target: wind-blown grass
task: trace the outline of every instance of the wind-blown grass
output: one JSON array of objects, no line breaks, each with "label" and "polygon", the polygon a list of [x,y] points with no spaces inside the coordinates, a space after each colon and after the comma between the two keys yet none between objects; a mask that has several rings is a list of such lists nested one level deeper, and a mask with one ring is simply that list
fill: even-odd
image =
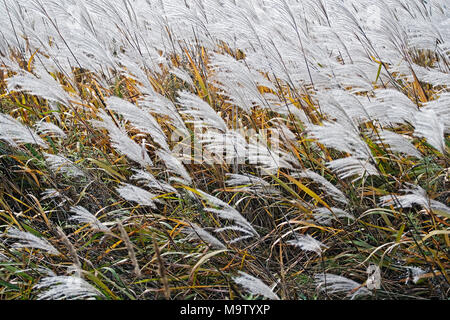
[{"label": "wind-blown grass", "polygon": [[[92,0],[0,0],[0,115],[0,299],[397,299],[447,299],[450,288],[449,226],[450,38],[450,7],[446,0],[270,0],[160,0]],[[368,268],[376,269],[376,279],[367,275]]]}]

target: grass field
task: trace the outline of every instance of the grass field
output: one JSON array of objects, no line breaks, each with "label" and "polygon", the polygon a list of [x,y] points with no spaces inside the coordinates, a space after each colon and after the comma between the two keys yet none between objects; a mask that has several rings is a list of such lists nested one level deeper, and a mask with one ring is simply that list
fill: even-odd
[{"label": "grass field", "polygon": [[446,0],[248,0],[244,1],[226,0],[0,0],[0,299],[299,299],[448,299],[450,287],[449,235],[450,123],[450,7]]}]

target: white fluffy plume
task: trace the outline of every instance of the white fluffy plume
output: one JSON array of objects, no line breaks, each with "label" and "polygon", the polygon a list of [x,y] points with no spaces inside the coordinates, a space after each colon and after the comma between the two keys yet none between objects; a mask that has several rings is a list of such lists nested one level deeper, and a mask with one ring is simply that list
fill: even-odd
[{"label": "white fluffy plume", "polygon": [[17,241],[12,244],[12,247],[17,248],[33,248],[42,250],[54,255],[58,255],[60,254],[56,248],[45,239],[38,237],[34,235],[29,232],[19,230],[15,228],[10,228],[6,234],[6,236]]},{"label": "white fluffy plume", "polygon": [[147,206],[152,207],[150,208],[156,209],[156,203],[160,201],[156,199],[157,195],[151,193],[141,188],[128,184],[124,184],[116,189],[121,197],[129,201],[134,202],[140,205]]},{"label": "white fluffy plume", "polygon": [[51,169],[56,173],[64,173],[72,177],[81,177],[85,176],[84,172],[80,169],[70,160],[60,155],[55,155],[51,154],[45,153],[44,154],[46,161]]},{"label": "white fluffy plume", "polygon": [[279,300],[279,297],[274,293],[272,289],[259,279],[244,272],[239,272],[240,276],[234,278],[233,280],[238,284],[245,288],[248,292],[254,295],[261,295],[271,300]]},{"label": "white fluffy plume", "polygon": [[0,140],[4,140],[14,146],[25,143],[36,144],[45,148],[47,147],[47,145],[42,138],[38,135],[30,128],[24,125],[10,116],[0,113]]},{"label": "white fluffy plume", "polygon": [[358,283],[352,280],[345,277],[333,274],[328,273],[324,274],[315,274],[315,280],[317,287],[320,291],[325,291],[329,293],[336,294],[344,294],[352,299],[354,299],[358,297],[367,296],[372,294],[370,290]]},{"label": "white fluffy plume", "polygon": [[42,291],[38,295],[38,300],[68,300],[91,299],[103,296],[98,290],[86,281],[81,278],[74,276],[50,276],[42,279],[39,283],[34,286],[34,289]]},{"label": "white fluffy plume", "polygon": [[328,248],[326,245],[310,236],[311,235],[306,235],[296,234],[294,240],[291,240],[287,242],[290,246],[291,245],[298,247],[303,250],[307,251],[311,251],[316,253],[319,255],[321,255],[324,249]]},{"label": "white fluffy plume", "polygon": [[[213,207],[205,207],[205,211],[216,213],[220,218],[234,222],[242,230],[248,235],[259,236],[257,232],[253,227],[241,214],[241,213],[226,203],[217,198],[197,189],[197,193]],[[226,228],[221,228],[220,231],[226,230]]]},{"label": "white fluffy plume", "polygon": [[436,114],[434,110],[430,109],[425,109],[424,111],[418,112],[416,116],[415,129],[415,135],[426,138],[428,143],[442,153],[446,152],[445,151],[445,147],[444,132],[445,130],[444,123],[440,117]]},{"label": "white fluffy plume", "polygon": [[99,114],[103,121],[92,121],[96,126],[104,128],[108,131],[111,142],[114,148],[118,151],[139,164],[144,167],[153,165],[153,163],[149,157],[147,152],[144,146],[140,145],[130,138],[127,133],[123,126],[117,127],[112,119],[104,110],[100,110]]},{"label": "white fluffy plume", "polygon": [[310,179],[319,184],[320,189],[333,198],[334,200],[344,204],[348,204],[348,200],[342,191],[340,190],[330,182],[322,176],[310,170],[305,170],[300,173],[296,174],[294,174],[294,176],[303,178],[307,178]]},{"label": "white fluffy plume", "polygon": [[189,235],[189,239],[198,239],[204,242],[210,246],[217,249],[226,249],[226,247],[222,242],[205,230],[199,226],[195,224],[191,223],[190,226],[185,228],[183,231]]},{"label": "white fluffy plume", "polygon": [[92,214],[86,209],[84,207],[80,206],[75,206],[77,207],[72,207],[71,211],[73,214],[70,218],[70,220],[75,221],[79,223],[84,223],[88,224],[95,230],[104,232],[108,232],[109,228],[107,227],[102,223]]}]

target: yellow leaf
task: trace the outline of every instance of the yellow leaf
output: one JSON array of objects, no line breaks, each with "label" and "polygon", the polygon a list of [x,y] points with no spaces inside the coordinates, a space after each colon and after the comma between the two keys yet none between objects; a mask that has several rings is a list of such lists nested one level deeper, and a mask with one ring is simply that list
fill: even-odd
[{"label": "yellow leaf", "polygon": [[33,53],[28,61],[27,65],[27,69],[30,73],[31,71],[31,65],[37,52],[40,50],[38,49]]}]

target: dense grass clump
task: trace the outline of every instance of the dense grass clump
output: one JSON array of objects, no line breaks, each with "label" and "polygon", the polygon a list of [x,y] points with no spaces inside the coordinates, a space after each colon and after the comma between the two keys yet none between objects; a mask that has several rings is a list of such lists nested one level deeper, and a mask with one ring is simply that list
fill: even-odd
[{"label": "dense grass clump", "polygon": [[203,0],[123,1],[101,0],[7,0],[0,2],[0,130],[0,299],[447,299],[450,288],[449,217],[450,47],[450,14],[447,1],[397,0],[376,1],[310,0]]}]

